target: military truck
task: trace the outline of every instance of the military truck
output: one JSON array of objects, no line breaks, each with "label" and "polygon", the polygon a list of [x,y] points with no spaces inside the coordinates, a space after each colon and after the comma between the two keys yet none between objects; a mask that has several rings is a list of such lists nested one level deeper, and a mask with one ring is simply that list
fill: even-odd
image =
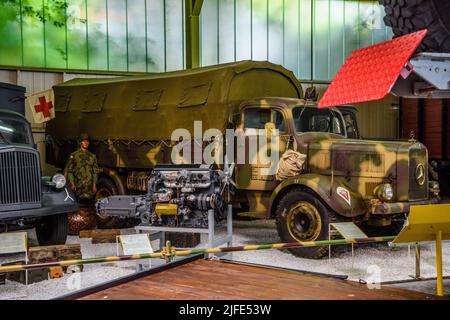
[{"label": "military truck", "polygon": [[0,232],[34,227],[40,245],[65,244],[67,235],[67,213],[78,209],[74,196],[67,184],[64,175],[56,174],[51,177],[46,177],[41,175],[40,157],[34,142],[30,125],[22,114],[6,109],[0,108]]},{"label": "military truck", "polygon": [[[278,129],[280,140],[278,150],[269,150],[281,154],[290,148],[306,155],[302,174],[278,181],[273,174],[261,174],[262,170],[272,165],[248,161],[243,164],[237,163],[234,169],[235,191],[231,198],[232,205],[245,215],[257,218],[275,218],[280,239],[285,242],[319,240],[328,238],[328,224],[339,219],[385,228],[406,216],[411,206],[438,202],[438,184],[428,180],[427,149],[420,143],[413,141],[370,141],[349,138],[343,116],[338,108],[318,109],[315,103],[303,99],[301,85],[292,73],[280,66],[267,62],[244,61],[209,67],[144,76],[102,79],[76,79],[54,86],[57,117],[48,123],[47,132],[49,142],[47,159],[54,165],[63,167],[69,155],[76,147],[76,136],[85,131],[93,137],[93,148],[102,171],[99,179],[98,198],[120,194],[145,193],[152,168],[158,164],[171,162],[171,152],[176,141],[171,141],[171,134],[175,129],[184,128],[194,136],[194,121],[201,120],[203,129],[216,128],[223,131],[228,128],[239,129],[245,133],[245,144],[247,148],[255,129]],[[327,252],[322,246],[291,249],[294,254],[311,258],[320,258]]]}]

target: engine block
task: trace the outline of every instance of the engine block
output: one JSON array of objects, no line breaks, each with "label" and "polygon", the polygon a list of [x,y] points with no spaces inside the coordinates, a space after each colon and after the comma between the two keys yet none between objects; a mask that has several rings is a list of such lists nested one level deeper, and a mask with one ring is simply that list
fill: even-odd
[{"label": "engine block", "polygon": [[222,185],[220,174],[209,165],[159,165],[154,168],[148,181],[147,195],[137,196],[112,196],[99,200],[96,205],[97,213],[127,218],[139,218],[144,225],[179,227],[208,228],[208,210],[215,210],[215,221],[221,221],[225,216],[226,206],[221,195]]}]

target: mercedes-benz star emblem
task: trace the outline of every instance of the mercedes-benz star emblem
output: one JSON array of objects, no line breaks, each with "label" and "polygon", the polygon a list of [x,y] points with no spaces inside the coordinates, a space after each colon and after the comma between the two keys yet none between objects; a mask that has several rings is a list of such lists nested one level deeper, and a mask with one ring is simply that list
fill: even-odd
[{"label": "mercedes-benz star emblem", "polygon": [[423,164],[418,164],[415,171],[415,175],[416,181],[418,185],[423,185],[425,182],[426,177],[425,172],[425,168]]}]

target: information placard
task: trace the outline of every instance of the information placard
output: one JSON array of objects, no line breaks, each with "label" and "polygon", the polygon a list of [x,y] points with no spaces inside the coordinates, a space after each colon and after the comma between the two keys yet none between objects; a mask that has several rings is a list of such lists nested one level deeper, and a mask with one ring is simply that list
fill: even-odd
[{"label": "information placard", "polygon": [[148,234],[132,234],[128,235],[122,235],[118,236],[119,241],[122,247],[124,255],[143,254],[153,253],[154,252],[152,248],[150,240]]},{"label": "information placard", "polygon": [[12,232],[10,233],[0,233],[0,255],[6,254],[21,253],[27,252],[27,232]]},{"label": "information placard", "polygon": [[357,226],[352,222],[343,222],[339,223],[331,223],[330,225],[334,227],[345,239],[356,239],[367,238],[367,235]]}]

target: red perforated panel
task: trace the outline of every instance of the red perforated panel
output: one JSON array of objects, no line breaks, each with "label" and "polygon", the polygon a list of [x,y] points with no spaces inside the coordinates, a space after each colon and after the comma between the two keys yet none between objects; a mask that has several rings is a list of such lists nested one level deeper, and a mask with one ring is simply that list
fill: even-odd
[{"label": "red perforated panel", "polygon": [[365,48],[357,50],[352,53],[338,72],[322,98],[319,102],[319,108],[376,100],[384,98],[390,91],[405,64],[413,54],[426,34],[427,30],[423,30],[400,37]]}]

